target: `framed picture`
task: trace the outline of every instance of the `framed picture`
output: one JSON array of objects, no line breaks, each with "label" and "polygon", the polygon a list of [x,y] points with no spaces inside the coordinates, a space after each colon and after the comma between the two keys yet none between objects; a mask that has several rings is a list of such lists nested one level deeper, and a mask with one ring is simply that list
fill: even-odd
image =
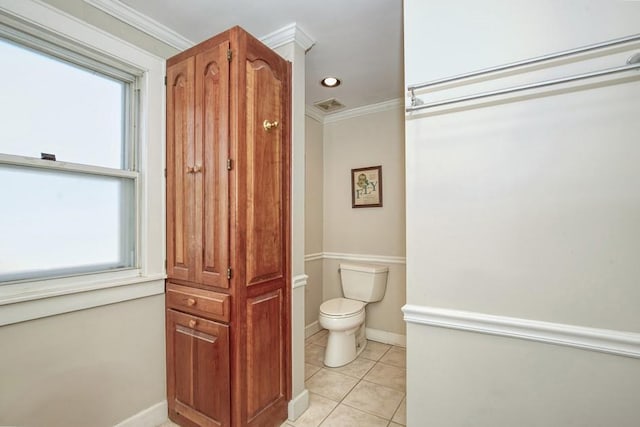
[{"label": "framed picture", "polygon": [[377,207],[383,207],[382,178],[382,165],[362,168],[355,169],[351,169],[352,208]]}]

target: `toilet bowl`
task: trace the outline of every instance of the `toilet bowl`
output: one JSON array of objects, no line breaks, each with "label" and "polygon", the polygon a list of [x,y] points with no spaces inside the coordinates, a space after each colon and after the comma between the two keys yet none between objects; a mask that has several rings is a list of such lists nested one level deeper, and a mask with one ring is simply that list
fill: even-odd
[{"label": "toilet bowl", "polygon": [[320,325],[329,331],[327,345],[325,352],[324,364],[329,367],[339,367],[353,361],[366,347],[365,324],[365,307],[367,303],[380,301],[385,294],[388,270],[387,266],[346,263],[341,263],[340,268],[340,274],[342,287],[345,298],[336,298],[323,302],[320,307],[318,320]]},{"label": "toilet bowl", "polygon": [[319,321],[320,326],[329,330],[327,345],[325,352],[324,364],[329,367],[337,367],[342,366],[350,362],[358,356],[364,349],[366,345],[366,341],[364,332],[365,310],[365,303],[361,301],[353,300],[342,298],[335,298],[325,302],[320,306]]}]

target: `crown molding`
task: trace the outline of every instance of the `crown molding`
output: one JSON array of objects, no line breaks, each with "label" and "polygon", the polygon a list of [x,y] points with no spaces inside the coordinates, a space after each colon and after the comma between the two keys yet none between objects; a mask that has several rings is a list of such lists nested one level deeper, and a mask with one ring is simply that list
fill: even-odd
[{"label": "crown molding", "polygon": [[353,118],[400,108],[404,109],[405,103],[404,97],[390,100],[378,103],[350,109],[330,114],[324,115],[324,123],[330,123]]},{"label": "crown molding", "polygon": [[[162,42],[179,50],[184,50],[192,47],[196,43],[183,36],[151,18],[139,12],[118,0],[82,0],[86,3],[155,38]],[[259,39],[266,45],[273,49],[280,47],[290,42],[294,42],[300,46],[306,52],[315,44],[315,40],[295,23],[292,23],[265,36]]]},{"label": "crown molding", "polygon": [[180,50],[184,50],[195,45],[195,43],[160,23],[117,0],[83,0],[88,4],[145,33],[170,46]]},{"label": "crown molding", "polygon": [[405,103],[403,97],[391,100],[346,110],[330,114],[326,114],[320,110],[313,106],[307,105],[305,111],[305,115],[324,125],[325,124],[372,114],[401,108],[404,109]]},{"label": "crown molding", "polygon": [[315,40],[310,36],[294,22],[262,37],[260,39],[263,43],[272,49],[275,49],[289,43],[294,42],[302,48],[306,53],[315,44]]},{"label": "crown molding", "polygon": [[324,124],[324,114],[320,110],[315,107],[308,105],[306,105],[305,111],[305,115],[310,118],[320,123],[320,124]]},{"label": "crown molding", "polygon": [[571,347],[617,355],[635,358],[640,358],[640,333],[586,327],[518,318],[434,307],[413,305],[406,305],[401,309],[404,313],[404,320],[409,323],[433,326],[528,340]]}]

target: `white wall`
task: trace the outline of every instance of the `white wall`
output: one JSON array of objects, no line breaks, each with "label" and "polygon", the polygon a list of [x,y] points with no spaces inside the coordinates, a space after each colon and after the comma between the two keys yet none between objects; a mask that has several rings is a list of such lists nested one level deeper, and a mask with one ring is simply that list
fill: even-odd
[{"label": "white wall", "polygon": [[[404,120],[401,106],[396,102],[390,101],[364,108],[330,115],[320,120],[308,116],[306,132],[306,205],[305,220],[307,261],[305,265],[306,273],[309,277],[306,292],[306,324],[310,333],[316,330],[320,303],[329,299],[343,296],[338,269],[341,261],[385,264],[390,268],[386,294],[381,302],[368,305],[366,325],[378,339],[404,345],[405,326],[402,317],[401,308],[405,303],[405,276],[404,165]],[[383,193],[383,208],[351,208],[350,172],[352,168],[382,165]]]},{"label": "white wall", "polygon": [[422,426],[447,427],[451,426],[532,427],[566,427],[637,426],[639,413],[638,380],[640,373],[640,364],[637,359],[607,355],[597,352],[577,350],[566,347],[440,328],[426,328],[410,323],[407,328],[409,342],[407,347],[408,377],[408,411],[407,426]]},{"label": "white wall", "polygon": [[323,279],[322,270],[323,260],[321,256],[323,248],[323,124],[307,115],[305,129],[306,133],[305,168],[305,254],[315,256],[305,262],[305,272],[308,276],[307,285],[305,291],[305,325],[311,325],[318,320],[319,307],[323,301]]},{"label": "white wall", "polygon": [[305,53],[307,48],[296,41],[299,28],[295,27],[291,40],[283,45],[276,47],[275,51],[291,63],[291,88],[292,92],[291,119],[292,123],[291,130],[291,265],[292,283],[291,306],[291,355],[292,399],[289,403],[288,410],[289,419],[293,420],[299,417],[308,407],[308,393],[305,388],[304,379],[305,295],[306,281],[304,257],[305,243],[305,145],[306,130],[304,78],[305,74]]},{"label": "white wall", "polygon": [[160,57],[167,58],[177,53],[176,49],[163,43],[132,26],[127,24],[92,6],[84,0],[40,0],[79,19],[116,36]]},{"label": "white wall", "polygon": [[[636,259],[640,249],[640,168],[638,104],[640,82],[629,74],[535,92],[408,115],[406,122],[407,230],[407,303],[417,307],[438,307],[511,318],[526,319],[609,330],[639,332],[640,270]],[[412,324],[408,329],[408,424],[419,425],[428,419],[434,426],[583,425],[635,426],[640,415],[640,398],[631,385],[640,383],[640,367],[635,359],[513,339]],[[640,9],[639,2],[519,2],[497,1],[451,3],[405,0],[405,82],[413,84],[636,33]],[[640,47],[637,43],[629,48],[528,69],[523,73],[487,77],[468,84],[453,84],[435,93],[420,92],[426,101],[619,65]]]},{"label": "white wall", "polygon": [[[143,250],[141,275],[153,275],[153,289],[143,292],[151,282],[109,288],[107,283],[96,283],[85,291],[67,295],[59,290],[75,286],[83,278],[59,279],[48,297],[21,302],[3,301],[0,312],[3,324],[28,318],[42,317],[0,327],[0,425],[95,426],[111,426],[155,405],[158,410],[148,420],[161,421],[166,418],[164,314],[164,299],[162,295],[139,297],[162,292],[163,248],[163,196],[161,175],[164,155],[161,120],[162,112],[161,69],[143,92],[150,103],[147,120],[160,125],[151,129],[143,128],[147,138],[142,149],[146,167],[144,185],[154,189],[140,207],[148,220],[141,228],[154,236],[143,242],[153,242],[153,250]],[[2,7],[33,12],[33,16],[23,16],[45,25],[58,25],[62,22],[73,22],[60,32],[86,35],[78,40],[89,44],[87,35],[99,39],[87,26],[75,23],[85,22],[163,57],[170,56],[175,50],[90,6],[81,0],[66,1],[50,0],[45,2],[0,2]],[[47,3],[60,8],[73,19],[49,19]],[[115,46],[112,37],[104,37],[106,46]],[[72,312],[65,314],[44,317],[54,312]],[[144,54],[161,64],[160,57]]]},{"label": "white wall", "polygon": [[[344,256],[380,257],[379,263],[390,267],[386,293],[382,301],[368,305],[366,327],[404,336],[405,329],[400,308],[405,302],[405,267],[403,263],[390,263],[389,259],[405,258],[404,173],[404,147],[403,112],[399,106],[360,116],[328,121],[324,126],[323,235],[323,251],[330,256],[323,262],[323,300],[342,296],[338,267]],[[383,198],[383,207],[354,209],[351,205],[350,174],[351,169],[382,164]]]},{"label": "white wall", "polygon": [[[388,110],[326,123],[324,129],[324,251],[329,252],[371,254],[390,256],[404,256],[405,251],[404,218],[404,144],[403,115],[401,107]],[[383,189],[383,207],[354,209],[351,205],[350,174],[352,168],[382,165]]]},{"label": "white wall", "polygon": [[1,327],[0,376],[0,425],[41,426],[112,426],[166,399],[165,392],[164,297],[159,295]]}]

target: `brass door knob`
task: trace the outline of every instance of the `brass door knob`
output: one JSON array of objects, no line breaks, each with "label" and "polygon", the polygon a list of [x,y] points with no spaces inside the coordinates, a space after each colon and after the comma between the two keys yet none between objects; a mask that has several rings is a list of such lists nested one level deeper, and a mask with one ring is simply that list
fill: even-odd
[{"label": "brass door knob", "polygon": [[279,122],[277,121],[269,122],[268,120],[264,120],[263,123],[263,127],[265,131],[268,131],[272,129],[272,128],[276,128],[279,126]]},{"label": "brass door knob", "polygon": [[194,327],[196,326],[197,321],[192,319],[192,320],[189,321],[189,327],[193,328]]},{"label": "brass door knob", "polygon": [[188,298],[187,301],[187,305],[192,306],[194,306],[196,304],[196,300],[192,298]]}]

